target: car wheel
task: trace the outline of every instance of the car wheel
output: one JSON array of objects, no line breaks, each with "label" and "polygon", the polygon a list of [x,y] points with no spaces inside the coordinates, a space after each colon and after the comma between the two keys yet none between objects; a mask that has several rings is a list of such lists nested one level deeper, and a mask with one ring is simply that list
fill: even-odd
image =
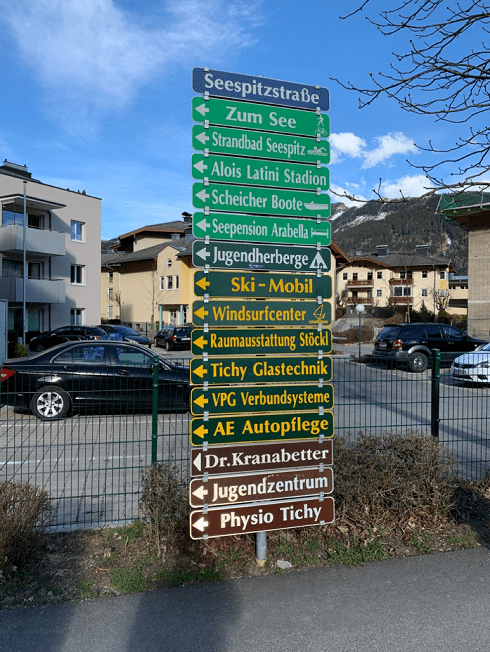
[{"label": "car wheel", "polygon": [[30,405],[32,413],[39,419],[44,420],[49,420],[60,419],[66,416],[70,408],[70,398],[67,392],[58,387],[52,386],[46,386],[37,391],[32,397]]},{"label": "car wheel", "polygon": [[428,368],[428,360],[427,356],[423,353],[415,353],[410,355],[408,359],[408,366],[410,371],[416,373],[420,373],[424,371]]},{"label": "car wheel", "polygon": [[165,346],[166,351],[171,351],[171,346],[169,341],[166,341]]},{"label": "car wheel", "polygon": [[32,349],[35,352],[41,352],[45,350],[45,346],[43,344],[39,343],[37,344],[35,344]]}]

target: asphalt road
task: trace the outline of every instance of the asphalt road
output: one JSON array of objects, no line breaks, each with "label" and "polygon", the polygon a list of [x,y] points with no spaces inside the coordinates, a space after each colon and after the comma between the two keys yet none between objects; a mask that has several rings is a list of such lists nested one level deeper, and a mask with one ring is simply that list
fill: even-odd
[{"label": "asphalt road", "polygon": [[459,652],[488,652],[490,636],[490,553],[486,548],[433,554],[369,563],[361,567],[339,567],[190,586],[64,605],[0,611],[0,649],[10,652],[132,652],[136,650],[147,652],[313,652]]}]

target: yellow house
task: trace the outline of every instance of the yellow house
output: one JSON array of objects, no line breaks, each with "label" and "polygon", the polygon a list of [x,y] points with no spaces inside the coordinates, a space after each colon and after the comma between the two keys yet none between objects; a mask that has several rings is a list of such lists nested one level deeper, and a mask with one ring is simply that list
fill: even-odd
[{"label": "yellow house", "polygon": [[388,246],[379,245],[375,254],[355,256],[350,263],[337,272],[337,304],[346,307],[353,307],[360,303],[371,308],[393,307],[404,312],[414,309],[420,310],[423,303],[427,309],[436,313],[441,309],[449,310],[449,275],[452,270],[452,265],[450,259],[429,257],[428,252],[428,245],[418,245],[413,253],[390,253]]}]

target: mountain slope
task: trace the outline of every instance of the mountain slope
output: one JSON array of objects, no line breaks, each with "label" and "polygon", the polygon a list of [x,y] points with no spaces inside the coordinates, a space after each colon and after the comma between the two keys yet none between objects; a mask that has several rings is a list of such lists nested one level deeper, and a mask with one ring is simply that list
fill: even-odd
[{"label": "mountain slope", "polygon": [[331,220],[333,238],[350,257],[360,253],[368,254],[376,251],[376,245],[389,245],[390,251],[407,252],[413,251],[416,245],[429,244],[429,254],[438,257],[446,256],[453,262],[455,275],[467,274],[468,243],[467,232],[460,226],[446,221],[442,215],[436,214],[439,196],[413,199],[398,203],[387,204],[371,201],[359,207],[347,207],[341,203],[333,203]]}]

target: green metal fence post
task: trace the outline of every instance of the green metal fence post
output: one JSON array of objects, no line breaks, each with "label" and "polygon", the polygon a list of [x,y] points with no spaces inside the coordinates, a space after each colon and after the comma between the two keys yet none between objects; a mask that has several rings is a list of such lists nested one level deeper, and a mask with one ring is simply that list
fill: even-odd
[{"label": "green metal fence post", "polygon": [[159,356],[153,356],[153,373],[152,396],[152,449],[151,460],[152,464],[156,464],[157,458],[158,425],[158,399],[159,377]]},{"label": "green metal fence post", "polygon": [[433,352],[432,363],[431,388],[431,434],[435,437],[439,438],[439,425],[440,419],[439,415],[440,399],[440,350],[434,348]]}]

